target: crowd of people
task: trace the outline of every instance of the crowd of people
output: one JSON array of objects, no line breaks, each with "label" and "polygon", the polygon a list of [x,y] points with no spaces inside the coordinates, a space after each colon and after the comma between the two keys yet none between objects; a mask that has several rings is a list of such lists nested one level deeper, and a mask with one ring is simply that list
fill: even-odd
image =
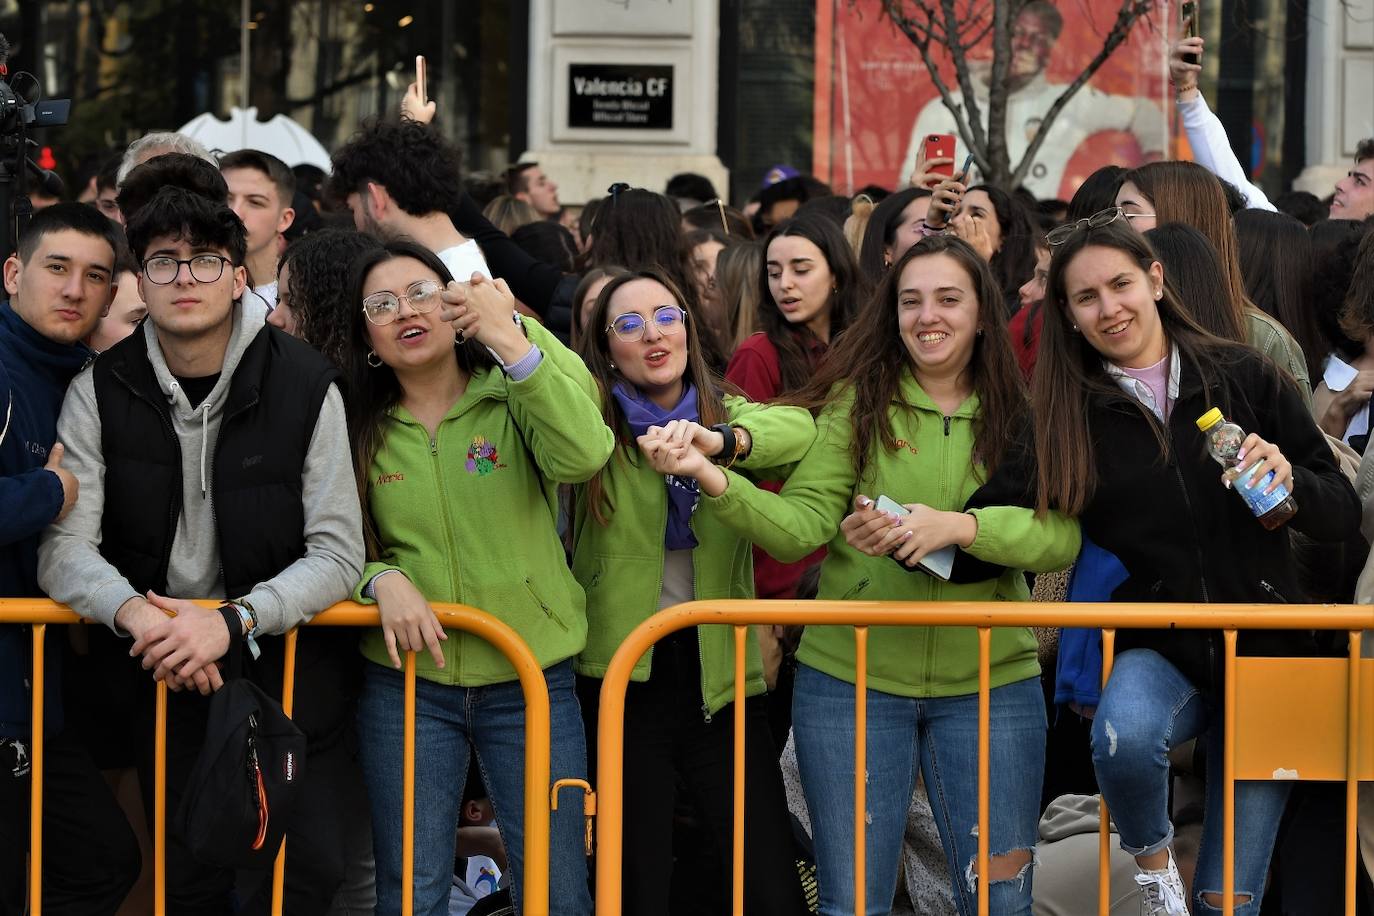
[{"label": "crowd of people", "polygon": [[[1364,462],[1374,390],[1374,137],[1365,141],[1328,202],[1293,194],[1273,203],[1247,181],[1196,85],[1201,38],[1174,47],[1170,68],[1196,159],[1098,169],[1067,203],[973,182],[948,160],[918,161],[908,187],[843,195],[784,165],[738,210],[701,176],[675,175],[661,192],[619,184],[574,211],[535,162],[467,177],[412,86],[400,118],[368,122],[319,176],[252,149],[215,156],[177,134],[148,134],[93,177],[84,199],[38,210],[5,263],[0,350],[0,595],[53,598],[93,623],[48,633],[43,724],[30,722],[32,642],[25,626],[0,626],[0,914],[26,913],[31,732],[44,728],[43,913],[116,914],[140,877],[139,834],[153,818],[155,682],[168,685],[167,812],[192,806],[224,685],[243,678],[280,699],[287,633],[343,599],[377,606],[380,628],[306,627],[297,635],[293,718],[307,750],[289,821],[272,834],[264,804],[256,854],[227,864],[179,813],[166,833],[168,913],[268,913],[276,838],[286,835],[285,913],[402,913],[404,658],[416,666],[413,912],[428,915],[523,911],[524,695],[508,660],[479,637],[443,625],[434,602],[482,607],[514,630],[543,668],[551,706],[551,776],[597,781],[596,718],[603,677],[624,637],[656,611],[691,600],[756,597],[910,601],[1344,602],[1374,598],[1362,505],[1374,489],[1374,461]],[[854,914],[855,869],[865,869],[863,912],[977,913],[978,636],[974,628],[884,627],[869,634],[865,861],[854,861],[855,632],[846,626],[758,628],[746,645],[745,906],[749,914]],[[1107,801],[1119,843],[1112,911],[1168,916],[1220,912],[1223,880],[1221,634],[1207,631],[1122,631],[1105,688],[1097,633],[1001,628],[991,634],[990,913],[1096,913],[1095,795]],[[637,662],[626,699],[622,900],[629,915],[729,911],[736,643],[730,627],[701,625],[667,635]],[[1235,913],[1319,913],[1341,907],[1343,796],[1283,780],[1235,786]],[[550,817],[550,913],[586,916],[595,897],[580,805],[563,803]],[[1331,633],[1254,631],[1239,637],[1243,655],[1344,655]],[[1220,466],[1204,418],[1214,407],[1244,435]],[[104,773],[136,770],[143,811],[120,804]],[[1365,793],[1360,824],[1365,868],[1374,868],[1374,798]]]}]

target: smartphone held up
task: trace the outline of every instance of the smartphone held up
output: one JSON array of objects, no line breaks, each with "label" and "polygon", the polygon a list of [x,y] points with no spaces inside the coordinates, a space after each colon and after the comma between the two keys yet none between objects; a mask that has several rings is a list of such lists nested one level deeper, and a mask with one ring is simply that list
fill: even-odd
[{"label": "smartphone held up", "polygon": [[[1180,30],[1182,38],[1195,38],[1201,33],[1198,19],[1198,5],[1197,0],[1184,0],[1180,6]],[[1182,54],[1182,60],[1186,63],[1193,65],[1198,65],[1200,61],[1199,54]]]}]

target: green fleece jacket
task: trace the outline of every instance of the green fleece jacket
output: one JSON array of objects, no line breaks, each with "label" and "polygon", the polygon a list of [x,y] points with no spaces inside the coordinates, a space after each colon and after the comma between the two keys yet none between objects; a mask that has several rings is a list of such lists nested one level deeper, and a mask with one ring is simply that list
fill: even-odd
[{"label": "green fleece jacket", "polygon": [[[902,504],[921,503],[940,510],[961,511],[984,475],[971,459],[979,404],[976,394],[946,418],[908,371],[890,413],[896,448],[880,448],[869,461],[862,481],[857,480],[850,454],[852,393],[844,392],[817,419],[817,439],[779,494],[762,491],[730,473],[730,486],[719,498],[703,500],[716,516],[783,562],[791,562],[828,543],[818,594],[820,599],[930,601],[1029,600],[1023,570],[1050,571],[1067,566],[1078,553],[1080,538],[1077,522],[1053,512],[1038,520],[1030,509],[998,506],[973,510],[978,534],[966,553],[979,560],[1007,567],[998,578],[966,584],[945,583],[923,572],[907,569],[889,557],[869,557],[850,547],[838,529],[858,493],[887,496]],[[977,636],[974,628],[874,627],[869,638],[869,687],[895,695],[919,697],[959,696],[977,691]],[[855,680],[853,629],[849,627],[807,627],[797,656],[802,663],[851,683]],[[994,629],[991,654],[992,686],[1000,686],[1038,675],[1036,643],[1028,628]]]},{"label": "green fleece jacket", "polygon": [[[618,448],[601,477],[612,511],[607,525],[600,524],[590,515],[585,487],[578,487],[575,512],[573,573],[586,591],[588,627],[586,646],[575,664],[581,674],[603,678],[617,648],[635,627],[658,611],[663,575],[668,502],[663,475],[656,473],[638,450]],[[690,523],[699,545],[693,550],[694,595],[698,599],[754,597],[751,543],[723,523],[708,500],[701,499]],[[799,461],[815,438],[815,425],[808,411],[798,408],[758,405],[730,395],[724,399],[731,425],[747,429],[752,441],[751,453],[736,466],[758,472]],[[703,712],[709,717],[734,699],[734,642],[731,626],[698,626]],[[752,637],[748,641],[746,697],[765,691],[758,643]],[[644,681],[650,677],[652,648],[637,662],[631,680]],[[742,486],[754,486],[741,478]]]},{"label": "green fleece jacket", "polygon": [[[537,323],[526,318],[527,335],[544,353],[542,362],[528,378],[513,383],[496,367],[478,371],[439,425],[433,438],[407,410],[397,405],[383,421],[383,441],[370,468],[367,500],[384,551],[379,561],[368,564],[354,598],[368,603],[362,586],[386,568],[403,571],[429,601],[468,604],[493,614],[518,632],[544,668],[578,654],[586,639],[585,593],[569,571],[557,532],[558,484],[585,481],[604,465],[615,443],[595,400],[595,383],[580,359]],[[418,676],[444,685],[481,686],[515,680],[514,670],[499,651],[475,635],[451,629],[442,645],[446,667],[438,668],[426,650],[416,654]],[[368,631],[362,639],[362,653],[377,664],[390,665],[381,630]]]}]

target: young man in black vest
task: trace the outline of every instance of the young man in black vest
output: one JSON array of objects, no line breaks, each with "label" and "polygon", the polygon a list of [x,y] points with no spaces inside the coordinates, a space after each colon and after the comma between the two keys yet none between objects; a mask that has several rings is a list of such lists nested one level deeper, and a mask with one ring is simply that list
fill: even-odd
[{"label": "young man in black vest", "polygon": [[[176,691],[169,705],[167,811],[174,814],[204,735],[209,695],[223,683],[218,662],[238,640],[259,659],[249,671],[262,688],[280,697],[283,656],[280,635],[350,594],[362,572],[363,557],[361,517],[352,473],[343,406],[330,365],[309,347],[265,324],[265,308],[254,297],[245,297],[245,229],[225,203],[176,186],[163,188],[129,217],[128,240],[141,269],[138,285],[150,312],[142,327],[76,378],[67,395],[57,429],[83,493],[77,508],[45,534],[40,551],[39,580],[55,599],[129,637],[144,669]],[[286,910],[294,914],[324,913],[344,868],[331,790],[348,717],[345,683],[352,657],[325,633],[302,633],[297,655],[296,719],[309,741],[305,795],[288,837]],[[235,874],[194,860],[182,837],[168,825],[168,911],[191,916],[229,914]],[[130,710],[129,727],[139,732],[145,805],[152,807],[152,679],[138,710]],[[253,871],[238,881],[239,912],[267,912],[271,872]],[[202,609],[191,598],[223,599],[226,612]]]},{"label": "young man in black vest", "polygon": [[[0,597],[41,597],[37,576],[39,537],[44,528],[64,517],[78,501],[78,481],[66,467],[55,428],[67,385],[94,354],[81,343],[109,308],[115,289],[116,227],[91,206],[61,203],[36,214],[18,241],[18,252],[3,264],[8,303],[0,302]],[[61,694],[66,627],[48,627],[45,645],[44,780],[42,911],[53,916],[112,916],[138,877],[140,862],[137,842],[89,752],[63,714]],[[32,645],[29,627],[0,624],[0,915],[25,913],[32,762],[31,692]]]}]

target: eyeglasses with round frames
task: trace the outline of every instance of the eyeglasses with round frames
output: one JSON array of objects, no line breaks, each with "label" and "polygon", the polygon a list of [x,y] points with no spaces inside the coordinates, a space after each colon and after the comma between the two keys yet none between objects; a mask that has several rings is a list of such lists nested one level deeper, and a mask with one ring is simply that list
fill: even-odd
[{"label": "eyeglasses with round frames", "polygon": [[1155,213],[1128,213],[1118,206],[1105,209],[1085,218],[1059,226],[1047,233],[1045,237],[1046,243],[1051,247],[1057,247],[1068,241],[1076,232],[1088,229],[1102,228],[1120,219],[1132,220],[1137,218],[1154,217]]},{"label": "eyeglasses with round frames", "polygon": [[143,264],[143,276],[153,284],[164,285],[174,282],[178,276],[182,265],[186,265],[193,280],[200,283],[212,283],[220,280],[225,265],[230,263],[229,259],[220,255],[210,254],[201,254],[189,259],[179,259],[168,256],[155,256],[147,259]]},{"label": "eyeglasses with round frames", "polygon": [[[619,316],[607,326],[606,331],[614,333],[621,341],[632,342],[642,340],[648,323],[643,316],[636,313],[627,313]],[[652,314],[652,322],[660,335],[671,336],[681,332],[686,320],[686,313],[681,307],[674,305],[666,305],[656,308]]]},{"label": "eyeglasses with round frames", "polygon": [[404,295],[398,296],[388,291],[378,292],[366,297],[361,304],[367,321],[379,326],[391,324],[399,315],[401,301],[407,301],[416,313],[425,314],[434,310],[441,300],[442,287],[437,281],[423,280],[411,284]]}]

